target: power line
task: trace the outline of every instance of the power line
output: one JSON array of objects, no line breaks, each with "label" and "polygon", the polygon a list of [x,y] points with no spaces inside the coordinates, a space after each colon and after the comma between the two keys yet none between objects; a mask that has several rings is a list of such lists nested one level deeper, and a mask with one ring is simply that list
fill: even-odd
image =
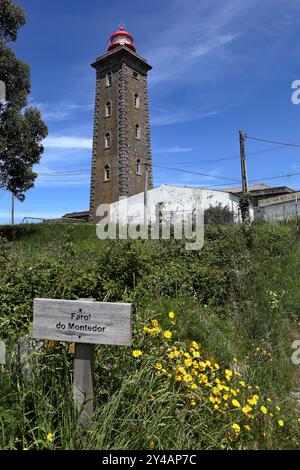
[{"label": "power line", "polygon": [[[233,180],[233,178],[228,178],[216,175],[209,174],[205,173],[195,172],[187,170],[169,167],[155,164],[152,165],[155,167],[166,169],[171,171],[182,172],[190,174],[194,174],[200,176],[209,177],[225,181],[229,181],[233,183],[238,182],[237,180]],[[91,170],[88,169],[84,170],[70,171],[52,172],[44,173],[40,173],[39,176],[64,176],[70,174],[84,174],[90,172],[90,171]]]},{"label": "power line", "polygon": [[[219,179],[225,181],[231,181],[231,183],[233,179],[234,178],[228,178],[210,174],[197,172],[192,172],[192,171],[174,168],[153,164],[153,166],[160,168],[167,169],[173,171],[181,172],[185,173],[198,175],[207,177],[211,177],[215,179]],[[235,182],[238,180],[234,180],[233,182]]]},{"label": "power line", "polygon": [[[240,159],[240,155],[233,155],[235,156],[221,158],[209,160],[201,160],[190,162],[189,161],[185,162],[184,163],[185,166],[192,165],[204,164],[217,162],[231,160],[236,159]],[[251,152],[247,152],[247,156],[253,156],[264,153],[267,153],[271,151],[276,151],[286,146],[284,145],[274,147],[270,147],[266,149]],[[177,163],[180,165],[183,163]]]},{"label": "power line", "polygon": [[300,144],[296,144],[290,143],[281,142],[265,139],[257,138],[249,136],[246,133],[245,138],[253,140],[258,141],[271,143],[283,146],[297,147],[298,149],[300,146]]},{"label": "power line", "polygon": [[[180,169],[163,166],[157,165],[152,165],[161,168],[178,172],[182,172],[190,174],[195,174],[195,175],[208,177],[218,179],[225,181],[230,181],[228,183],[213,185],[206,186],[206,187],[219,186],[228,186],[229,183],[233,184],[234,183],[240,183],[240,180],[233,179],[205,173],[196,172]],[[300,172],[296,172],[294,173],[290,173],[282,175],[268,176],[258,179],[249,180],[250,183],[253,183],[267,180],[287,178],[290,177],[299,176]],[[91,170],[80,170],[76,171],[56,172],[40,173],[39,176],[57,176],[69,174],[81,174],[89,172]]]},{"label": "power line", "polygon": [[[249,183],[256,183],[260,182],[265,181],[276,179],[280,179],[289,177],[298,176],[300,175],[300,172],[295,172],[297,173],[292,173],[283,175],[271,176],[258,179],[249,180]],[[212,185],[203,187],[204,188],[209,188],[223,186],[228,186],[227,182],[226,184],[221,185],[221,184],[216,185]]]}]

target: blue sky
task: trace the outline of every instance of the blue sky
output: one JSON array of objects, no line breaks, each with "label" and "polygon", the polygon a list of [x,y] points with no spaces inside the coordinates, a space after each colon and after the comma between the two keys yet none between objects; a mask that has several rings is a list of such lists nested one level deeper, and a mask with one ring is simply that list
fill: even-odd
[{"label": "blue sky", "polygon": [[[39,107],[49,128],[49,136],[45,143],[45,151],[36,171],[40,174],[33,189],[27,192],[25,203],[16,202],[16,219],[20,220],[23,216],[42,217],[55,217],[71,211],[88,209],[94,95],[95,91],[95,71],[90,66],[96,57],[105,53],[109,37],[123,20],[126,28],[135,38],[137,52],[148,60],[154,68],[149,74],[149,87],[153,160],[154,164],[208,174],[204,176],[154,167],[154,182],[156,186],[165,183],[169,184],[216,187],[230,179],[238,182],[240,178],[240,163],[238,158],[216,162],[212,160],[239,156],[238,130],[242,129],[250,136],[300,144],[300,107],[291,103],[291,82],[300,78],[299,51],[300,4],[298,0],[158,0],[105,1],[97,0],[53,0],[49,2],[34,0],[18,0],[28,15],[27,24],[20,32],[14,48],[18,57],[30,64],[32,79],[30,103]],[[247,140],[246,147],[249,180],[300,172],[300,149]],[[0,223],[9,222],[10,195],[0,191]],[[264,182],[300,188],[300,175]],[[61,176],[44,176],[43,173],[82,170],[86,172]],[[255,155],[250,153],[262,150],[269,150]]]}]

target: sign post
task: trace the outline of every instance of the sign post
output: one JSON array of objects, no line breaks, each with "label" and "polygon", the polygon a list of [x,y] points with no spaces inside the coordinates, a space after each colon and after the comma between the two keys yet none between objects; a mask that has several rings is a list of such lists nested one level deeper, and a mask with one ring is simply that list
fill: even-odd
[{"label": "sign post", "polygon": [[73,391],[75,404],[80,413],[79,422],[84,428],[88,428],[90,424],[90,416],[93,410],[94,351],[94,344],[130,346],[132,334],[131,330],[132,314],[132,305],[127,303],[119,303],[99,302],[88,300],[80,300],[76,301],[70,300],[44,299],[35,298],[34,303],[32,337],[35,338],[66,342],[75,342],[75,348]]},{"label": "sign post", "polygon": [[6,363],[6,348],[5,343],[4,341],[0,339],[0,365],[5,365]]}]

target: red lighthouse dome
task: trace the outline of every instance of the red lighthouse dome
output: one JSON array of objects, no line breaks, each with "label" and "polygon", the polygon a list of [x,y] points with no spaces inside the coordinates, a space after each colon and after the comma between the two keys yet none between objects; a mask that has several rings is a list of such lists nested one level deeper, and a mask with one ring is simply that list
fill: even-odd
[{"label": "red lighthouse dome", "polygon": [[125,32],[124,26],[125,25],[121,24],[118,31],[111,35],[109,41],[108,51],[110,51],[120,46],[125,46],[129,48],[136,53],[136,49],[134,45],[134,40],[133,36],[126,31]]}]

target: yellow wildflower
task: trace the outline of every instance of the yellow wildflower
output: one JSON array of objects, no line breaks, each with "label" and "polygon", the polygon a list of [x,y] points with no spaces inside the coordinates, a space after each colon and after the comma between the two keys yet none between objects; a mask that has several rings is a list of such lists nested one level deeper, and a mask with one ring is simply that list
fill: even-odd
[{"label": "yellow wildflower", "polygon": [[199,376],[200,382],[205,383],[209,382],[208,381],[208,379],[206,375],[204,374],[200,374]]},{"label": "yellow wildflower", "polygon": [[251,430],[251,427],[248,425],[244,425],[244,428],[249,431]]},{"label": "yellow wildflower", "polygon": [[239,408],[241,406],[239,402],[237,401],[239,400],[233,399],[232,401],[232,405],[235,407]]},{"label": "yellow wildflower", "polygon": [[285,426],[284,425],[284,421],[280,419],[278,421],[278,425],[281,427]]},{"label": "yellow wildflower", "polygon": [[237,433],[241,432],[240,431],[240,426],[238,424],[234,423],[235,424],[231,424],[233,425],[231,426],[233,430]]},{"label": "yellow wildflower", "polygon": [[242,408],[242,412],[245,414],[248,414],[251,410],[252,412],[252,407],[251,407],[248,405],[247,405]]},{"label": "yellow wildflower", "polygon": [[174,319],[175,315],[176,314],[172,311],[170,311],[168,315],[170,319]]},{"label": "yellow wildflower", "polygon": [[158,370],[162,370],[162,364],[160,363],[156,363],[155,368]]},{"label": "yellow wildflower", "polygon": [[166,339],[170,339],[172,336],[172,335],[171,331],[167,330],[164,332],[164,336]]},{"label": "yellow wildflower", "polygon": [[260,409],[261,410],[263,414],[267,414],[268,411],[266,407],[265,406],[261,406]]},{"label": "yellow wildflower", "polygon": [[178,356],[178,352],[176,351],[171,351],[168,356],[169,359],[173,359],[177,357]]},{"label": "yellow wildflower", "polygon": [[257,395],[253,395],[253,397],[252,398],[247,400],[250,405],[256,405],[259,399],[259,396]]},{"label": "yellow wildflower", "polygon": [[140,350],[136,350],[132,351],[132,353],[133,357],[137,358],[141,356],[142,355],[142,351]]},{"label": "yellow wildflower", "polygon": [[52,442],[53,440],[53,434],[49,432],[47,435],[47,440],[48,442]]},{"label": "yellow wildflower", "polygon": [[183,378],[183,379],[185,382],[189,382],[193,380],[191,375],[190,374],[186,374]]},{"label": "yellow wildflower", "polygon": [[196,402],[193,398],[193,400],[191,400],[191,404],[192,406],[196,406]]},{"label": "yellow wildflower", "polygon": [[195,341],[194,342],[193,340],[192,345],[193,348],[198,350],[200,348],[199,344]]},{"label": "yellow wildflower", "polygon": [[187,358],[189,359],[185,359],[185,361],[184,361],[186,366],[190,367],[191,366],[193,362],[191,358]]}]

